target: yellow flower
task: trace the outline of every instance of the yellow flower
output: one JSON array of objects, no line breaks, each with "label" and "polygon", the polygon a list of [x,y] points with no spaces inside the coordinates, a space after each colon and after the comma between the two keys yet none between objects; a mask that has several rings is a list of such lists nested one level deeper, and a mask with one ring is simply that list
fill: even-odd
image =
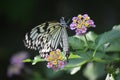
[{"label": "yellow flower", "polygon": [[60,55],[58,59],[60,60],[63,60],[63,57],[61,56]]},{"label": "yellow flower", "polygon": [[56,51],[56,54],[60,55],[60,50],[58,48]]},{"label": "yellow flower", "polygon": [[78,20],[73,20],[73,23],[76,23],[77,21]]},{"label": "yellow flower", "polygon": [[86,21],[84,24],[87,28],[89,25]]},{"label": "yellow flower", "polygon": [[83,19],[88,20],[90,19],[90,17],[86,17]]},{"label": "yellow flower", "polygon": [[49,57],[48,56],[47,61],[51,61],[51,58]]},{"label": "yellow flower", "polygon": [[54,60],[53,63],[55,65],[57,65],[57,60]]},{"label": "yellow flower", "polygon": [[78,23],[77,28],[81,28],[81,26],[83,25],[79,24]]},{"label": "yellow flower", "polygon": [[54,55],[54,51],[52,51],[51,50],[50,55]]},{"label": "yellow flower", "polygon": [[82,15],[79,14],[78,17],[80,20],[82,17]]},{"label": "yellow flower", "polygon": [[47,55],[49,56],[45,59],[50,62],[51,62],[55,65],[57,65],[59,60],[63,60],[65,58],[61,55],[61,51],[58,49],[54,51],[51,51],[50,54],[51,55]]}]

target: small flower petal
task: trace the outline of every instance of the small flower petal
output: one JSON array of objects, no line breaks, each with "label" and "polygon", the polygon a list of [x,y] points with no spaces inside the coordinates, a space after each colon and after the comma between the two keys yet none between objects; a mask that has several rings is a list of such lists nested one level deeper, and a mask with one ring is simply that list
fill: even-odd
[{"label": "small flower petal", "polygon": [[82,26],[81,31],[82,34],[86,33],[87,29],[85,26]]},{"label": "small flower petal", "polygon": [[51,50],[50,55],[54,55],[54,51],[52,51]]},{"label": "small flower petal", "polygon": [[52,68],[53,64],[50,62],[48,62],[47,65],[48,68]]},{"label": "small flower petal", "polygon": [[56,50],[56,54],[58,54],[59,55],[61,51],[58,49]]},{"label": "small flower petal", "polygon": [[52,68],[53,70],[57,70],[58,67],[57,67],[53,65]]},{"label": "small flower petal", "polygon": [[80,35],[81,33],[81,29],[77,29],[75,30],[76,34],[76,35]]},{"label": "small flower petal", "polygon": [[78,23],[77,28],[81,28],[82,26],[83,25],[79,24]]},{"label": "small flower petal", "polygon": [[94,24],[94,21],[92,20],[88,20],[87,23],[91,25],[92,24]]},{"label": "small flower petal", "polygon": [[73,20],[78,20],[78,17],[73,17],[72,20],[75,21]]},{"label": "small flower petal", "polygon": [[96,25],[92,24],[93,25],[89,25],[92,27],[96,27]]},{"label": "small flower petal", "polygon": [[83,17],[85,20],[89,20],[91,18],[87,15],[89,14],[84,14]]},{"label": "small flower petal", "polygon": [[81,13],[80,15],[79,13],[78,18],[81,19],[82,17]]},{"label": "small flower petal", "polygon": [[73,23],[71,24],[70,25],[70,29],[72,30],[76,29],[77,24]]},{"label": "small flower petal", "polygon": [[58,64],[58,68],[64,68],[65,63],[63,61],[59,61]]},{"label": "small flower petal", "polygon": [[55,65],[57,65],[57,60],[54,60],[53,63]]},{"label": "small flower petal", "polygon": [[89,23],[87,22],[86,22],[83,24],[87,27],[89,27]]}]

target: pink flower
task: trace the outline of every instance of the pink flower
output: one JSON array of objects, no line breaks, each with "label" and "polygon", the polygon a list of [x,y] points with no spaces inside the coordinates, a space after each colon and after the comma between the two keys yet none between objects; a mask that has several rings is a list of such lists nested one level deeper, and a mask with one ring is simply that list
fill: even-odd
[{"label": "pink flower", "polygon": [[59,68],[57,66],[53,65],[52,68],[52,70],[57,70]]},{"label": "pink flower", "polygon": [[82,35],[86,33],[87,32],[87,28],[91,27],[95,27],[97,25],[95,25],[93,20],[91,20],[89,16],[87,15],[89,14],[85,14],[83,15],[79,14],[77,17],[73,17],[72,19],[72,23],[70,24],[70,28],[71,30],[75,30],[77,36],[78,35]]},{"label": "pink flower", "polygon": [[84,14],[83,17],[84,18],[88,18],[89,17],[88,14]]},{"label": "pink flower", "polygon": [[76,34],[76,35],[80,35],[81,33],[81,29],[77,29],[75,30]]},{"label": "pink flower", "polygon": [[65,62],[61,61],[58,61],[58,68],[64,68]]},{"label": "pink flower", "polygon": [[87,21],[88,23],[91,27],[95,27],[94,22],[93,20],[89,20]]},{"label": "pink flower", "polygon": [[87,29],[85,26],[82,26],[81,31],[82,34],[86,33]]},{"label": "pink flower", "polygon": [[72,21],[77,20],[78,20],[78,17],[74,17],[73,16]]},{"label": "pink flower", "polygon": [[28,57],[28,53],[24,51],[23,51],[21,52],[20,52],[16,54],[11,57],[10,62],[11,63],[9,67],[8,68],[7,73],[8,77],[12,77],[14,75],[19,75],[21,73],[21,69],[25,68],[24,67],[24,65],[23,60],[27,58]]},{"label": "pink flower", "polygon": [[61,51],[58,49],[54,50],[56,51],[52,51],[48,54],[50,55],[47,55],[45,59],[46,59],[47,63],[47,67],[49,68],[53,68],[51,69],[55,70],[59,69],[64,68],[65,62],[64,63],[65,57],[65,55],[62,55]]},{"label": "pink flower", "polygon": [[76,31],[76,35],[82,35],[86,33],[87,29],[85,26],[82,26],[82,28],[74,30]]},{"label": "pink flower", "polygon": [[70,24],[70,29],[72,30],[76,29],[77,24],[73,23]]},{"label": "pink flower", "polygon": [[21,71],[22,68],[17,65],[10,65],[8,68],[7,72],[7,76],[10,77],[12,77],[14,75],[20,75]]},{"label": "pink flower", "polygon": [[52,68],[53,66],[54,65],[50,62],[48,62],[47,65],[48,68]]},{"label": "pink flower", "polygon": [[17,65],[23,64],[23,60],[27,58],[28,57],[28,53],[26,52],[19,52],[19,53],[12,56],[10,61],[12,65],[13,64],[19,64]]}]

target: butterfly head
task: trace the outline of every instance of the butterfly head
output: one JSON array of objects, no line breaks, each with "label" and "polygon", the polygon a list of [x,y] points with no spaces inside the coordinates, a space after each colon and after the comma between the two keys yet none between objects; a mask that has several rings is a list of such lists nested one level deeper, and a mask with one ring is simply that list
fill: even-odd
[{"label": "butterfly head", "polygon": [[64,27],[67,27],[67,23],[65,21],[64,17],[61,17],[60,21],[60,25]]}]

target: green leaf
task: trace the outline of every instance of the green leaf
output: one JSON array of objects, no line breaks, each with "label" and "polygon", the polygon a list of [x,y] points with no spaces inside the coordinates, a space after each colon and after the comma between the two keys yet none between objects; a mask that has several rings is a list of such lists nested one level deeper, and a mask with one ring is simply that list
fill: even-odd
[{"label": "green leaf", "polygon": [[23,62],[32,62],[32,60],[30,59],[27,59],[23,60]]},{"label": "green leaf", "polygon": [[86,35],[88,41],[90,41],[94,42],[98,36],[98,35],[91,31],[89,31]]},{"label": "green leaf", "polygon": [[83,49],[84,48],[84,44],[85,44],[82,40],[75,36],[71,36],[73,37],[69,37],[68,40],[69,43],[71,48],[74,49]]},{"label": "green leaf", "polygon": [[95,43],[96,47],[97,48],[98,48],[106,43],[115,41],[119,39],[120,39],[120,25],[114,27],[112,27],[114,28],[110,31],[104,33],[99,36],[96,40],[96,45]]},{"label": "green leaf", "polygon": [[84,76],[88,78],[90,80],[97,80],[97,78],[103,76],[105,73],[105,65],[100,63],[88,63],[86,67],[83,72]]},{"label": "green leaf", "polygon": [[40,56],[35,56],[33,61],[32,64],[33,65],[37,64],[36,63],[45,61],[45,59],[41,59]]},{"label": "green leaf", "polygon": [[70,53],[69,59],[76,58],[82,58],[80,56],[76,55],[75,55],[72,53]]},{"label": "green leaf", "polygon": [[120,39],[118,40],[117,40],[113,42],[109,43],[108,47],[106,47],[105,51],[108,52],[114,51],[112,52],[116,51],[120,51]]},{"label": "green leaf", "polygon": [[[81,50],[88,48],[95,49],[93,46],[94,43],[96,38],[97,38],[97,35],[93,32],[89,31],[91,32],[89,32],[85,35],[77,36],[77,35],[70,37],[69,38],[69,43],[71,48],[75,50],[76,48],[77,50],[80,49]],[[85,38],[86,35],[86,40]],[[87,38],[87,43],[86,41]],[[86,47],[86,48],[85,48],[85,47]]]},{"label": "green leaf", "polygon": [[69,59],[69,62],[68,62],[66,66],[65,64],[65,68],[71,68],[81,66],[87,62],[87,60],[78,58],[74,58],[76,59]]},{"label": "green leaf", "polygon": [[46,74],[47,80],[51,79],[49,80],[55,80],[52,78],[57,77],[58,77],[63,74],[63,72],[60,68],[60,70],[54,70],[54,71],[51,69],[48,68],[43,71],[45,71],[45,75],[46,73],[47,75]]},{"label": "green leaf", "polygon": [[97,50],[95,57],[94,55],[93,61],[105,63],[109,62],[104,59],[106,56],[107,55],[103,52],[98,52]]},{"label": "green leaf", "polygon": [[87,61],[91,60],[92,52],[93,51],[87,51],[83,53],[80,53],[79,55],[80,57],[85,60],[89,60]]},{"label": "green leaf", "polygon": [[97,76],[95,73],[94,66],[94,64],[92,63],[88,63],[86,67],[87,68],[85,68],[83,73],[85,77],[86,77],[90,80],[96,80]]},{"label": "green leaf", "polygon": [[116,80],[119,80],[120,78],[120,73],[116,76]]}]

